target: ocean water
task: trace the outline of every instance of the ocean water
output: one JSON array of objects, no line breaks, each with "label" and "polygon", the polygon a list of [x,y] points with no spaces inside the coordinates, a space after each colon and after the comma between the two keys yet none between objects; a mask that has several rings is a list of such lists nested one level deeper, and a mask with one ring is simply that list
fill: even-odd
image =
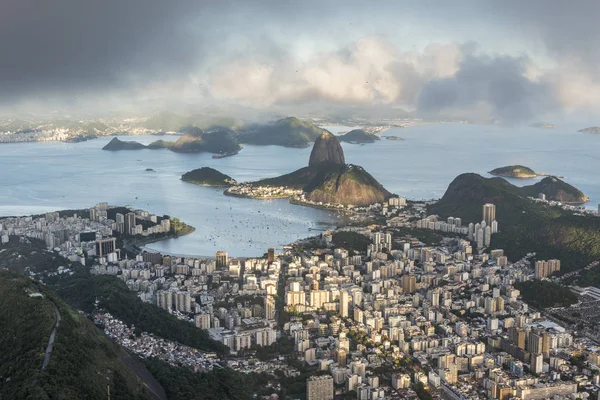
[{"label": "ocean water", "polygon": [[[181,181],[179,176],[192,169],[210,165],[240,181],[249,181],[290,172],[307,164],[311,149],[289,149],[276,146],[246,146],[237,156],[213,160],[210,154],[178,154],[164,149],[111,152],[99,150],[112,138],[102,138],[80,143],[24,143],[0,145],[0,215],[25,215],[60,209],[86,208],[103,201],[116,205],[129,205],[155,213],[175,216],[196,227],[194,234],[152,244],[147,247],[174,254],[210,256],[217,250],[225,250],[234,256],[260,256],[270,247],[278,248],[299,238],[317,234],[320,229],[335,226],[340,220],[340,214],[289,204],[286,199],[264,201],[223,196],[221,189],[198,186]],[[561,176],[591,198],[589,207],[596,208],[600,197],[600,186],[597,172],[600,168],[600,135],[577,133],[575,127],[560,127],[553,129],[452,124],[425,124],[407,128],[390,129],[382,134],[405,137],[404,141],[382,140],[372,144],[343,144],[347,162],[363,166],[390,191],[411,199],[440,198],[453,178],[462,172],[475,172],[484,175],[493,168],[513,164],[527,165],[537,171]],[[156,136],[120,137],[146,143],[161,138]],[[539,179],[510,180],[518,185],[531,184]],[[350,130],[338,126],[337,131]],[[145,168],[152,168],[156,172],[147,172]]]}]

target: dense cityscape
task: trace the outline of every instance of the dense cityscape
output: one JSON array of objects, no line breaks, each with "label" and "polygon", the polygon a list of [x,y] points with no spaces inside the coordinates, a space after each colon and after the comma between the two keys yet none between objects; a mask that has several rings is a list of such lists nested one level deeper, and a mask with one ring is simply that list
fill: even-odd
[{"label": "dense cityscape", "polygon": [[[40,216],[3,218],[0,222],[2,245],[16,241],[41,240],[47,249],[87,268],[94,275],[115,275],[144,302],[152,304],[209,333],[210,337],[226,346],[230,352],[226,358],[144,332],[140,333],[98,306],[92,317],[110,338],[143,358],[155,357],[174,365],[201,371],[229,367],[239,371],[298,376],[308,367],[316,373],[305,381],[307,400],[343,398],[372,399],[393,399],[439,397],[447,399],[508,398],[534,399],[597,395],[600,387],[598,336],[579,331],[556,318],[562,312],[573,313],[600,299],[597,291],[572,287],[580,301],[568,309],[560,308],[550,314],[523,301],[518,286],[524,282],[549,279],[560,270],[560,260],[538,260],[533,264],[534,253],[516,262],[509,262],[502,249],[488,248],[490,236],[502,228],[497,225],[495,204],[483,204],[480,223],[451,217],[444,221],[426,213],[427,204],[410,202],[397,197],[363,211],[370,218],[384,218],[380,224],[349,226],[288,245],[280,254],[269,248],[263,258],[229,258],[226,251],[219,251],[213,259],[185,258],[141,250],[131,244],[143,237],[171,232],[171,219],[102,203],[88,210],[48,213]],[[53,271],[28,271],[34,279],[43,281],[57,275],[75,273],[64,265]],[[420,236],[431,230],[442,237],[437,245],[426,244]],[[291,354],[278,353],[274,349],[289,343]],[[129,242],[134,254],[116,245]]]}]

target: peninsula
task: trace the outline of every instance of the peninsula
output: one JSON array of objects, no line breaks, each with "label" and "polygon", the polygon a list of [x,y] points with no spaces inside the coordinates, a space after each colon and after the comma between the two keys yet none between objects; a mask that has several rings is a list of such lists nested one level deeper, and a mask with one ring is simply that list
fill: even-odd
[{"label": "peninsula", "polygon": [[229,176],[222,173],[212,168],[208,167],[203,167],[187,172],[181,176],[181,180],[192,183],[198,185],[205,186],[228,187],[237,183],[235,180]]},{"label": "peninsula", "polygon": [[578,132],[596,134],[600,134],[600,127],[598,126],[592,126],[594,127],[583,128],[585,129],[578,130]]},{"label": "peninsula", "polygon": [[292,197],[296,203],[327,207],[343,207],[366,206],[376,203],[380,203],[392,196],[378,181],[365,171],[362,167],[346,163],[343,151],[336,137],[328,131],[324,131],[316,140],[310,155],[308,166],[282,176],[230,187],[225,193],[229,195],[257,198]]}]

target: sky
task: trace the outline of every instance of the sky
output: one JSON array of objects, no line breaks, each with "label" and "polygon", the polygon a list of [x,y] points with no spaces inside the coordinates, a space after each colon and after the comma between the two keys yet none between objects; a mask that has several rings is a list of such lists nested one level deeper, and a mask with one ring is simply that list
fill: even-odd
[{"label": "sky", "polygon": [[512,122],[534,121],[546,118],[596,118],[600,110],[600,23],[600,2],[584,0],[420,1],[288,0],[112,0],[92,1],[70,0],[3,0],[0,6],[0,110],[5,113],[66,111],[147,113],[159,110],[184,111],[206,109],[233,110],[243,107],[254,110],[276,110],[282,113],[318,113],[323,110],[407,110],[424,117],[488,118]]}]

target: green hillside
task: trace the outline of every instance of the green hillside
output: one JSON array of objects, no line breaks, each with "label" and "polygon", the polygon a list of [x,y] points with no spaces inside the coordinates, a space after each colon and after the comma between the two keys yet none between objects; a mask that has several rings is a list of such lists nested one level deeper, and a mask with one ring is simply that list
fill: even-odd
[{"label": "green hillside", "polygon": [[532,178],[537,177],[537,173],[530,168],[522,165],[510,165],[512,166],[507,166],[494,169],[489,173],[496,176],[504,177],[519,178]]},{"label": "green hillside", "polygon": [[323,166],[315,166],[311,167],[305,167],[290,173],[276,177],[263,179],[252,183],[255,186],[271,186],[276,187],[283,186],[295,189],[301,189],[310,183],[319,173],[322,170]]},{"label": "green hillside", "polygon": [[181,180],[199,185],[208,186],[230,186],[235,183],[235,180],[229,176],[222,173],[212,168],[208,167],[204,167],[190,171],[189,171],[182,175]]},{"label": "green hillside", "polygon": [[222,153],[231,153],[241,150],[230,131],[223,129],[212,130],[208,132],[204,132],[198,128],[190,127],[182,128],[186,133],[182,136],[174,143],[167,145],[169,149],[176,152],[199,152]]},{"label": "green hillside", "polygon": [[373,177],[361,167],[350,164],[338,166],[333,166],[327,170],[322,171],[303,189],[306,193],[306,198],[311,201],[316,202],[360,206],[364,206],[376,203],[381,203],[392,195]]},{"label": "green hillside", "polygon": [[[138,377],[121,361],[128,356],[121,348],[111,342],[87,319],[66,305],[50,291],[43,287],[38,288],[31,280],[7,271],[0,271],[0,323],[3,327],[0,333],[0,398],[5,399],[29,398],[34,399],[65,399],[106,398],[109,384],[112,398],[143,399],[151,398]],[[46,369],[41,371],[47,343],[56,320],[51,300],[55,302],[60,312],[62,319],[56,333],[54,344]],[[34,293],[41,293],[42,297],[29,297]],[[153,386],[156,382],[147,382]]]},{"label": "green hillside", "polygon": [[540,193],[544,193],[547,199],[572,204],[580,204],[589,201],[589,198],[582,192],[573,186],[555,177],[549,176],[532,185],[522,187],[520,191],[525,196],[535,197]]},{"label": "green hillside", "polygon": [[482,204],[487,203],[496,204],[496,218],[499,224],[500,232],[492,236],[492,247],[503,248],[510,259],[516,260],[531,252],[536,252],[539,259],[552,258],[561,259],[561,273],[583,268],[591,262],[600,258],[600,218],[579,216],[556,207],[552,207],[526,199],[524,190],[513,185],[500,178],[484,178],[476,174],[463,174],[455,178],[439,202],[429,207],[429,212],[444,217],[453,216],[462,218],[465,223],[482,221]]},{"label": "green hillside", "polygon": [[94,276],[82,271],[72,276],[55,280],[52,284],[58,295],[75,308],[88,312],[93,312],[95,300],[99,300],[99,306],[129,325],[134,324],[137,331],[153,333],[164,338],[169,339],[203,350],[224,354],[228,352],[228,348],[219,342],[212,340],[206,331],[197,328],[188,322],[180,320],[166,311],[148,303],[143,302],[134,292],[130,290],[123,281],[113,276]]},{"label": "green hillside", "polygon": [[123,150],[139,150],[147,147],[142,144],[135,141],[122,141],[115,136],[111,141],[102,148],[102,150],[116,151]]},{"label": "green hillside", "polygon": [[372,143],[381,139],[377,135],[367,132],[361,129],[355,129],[343,135],[338,136],[338,140],[341,142],[360,143]]},{"label": "green hillside", "polygon": [[549,281],[544,281],[535,279],[537,280],[518,282],[514,285],[521,292],[521,296],[524,301],[539,309],[555,307],[567,307],[578,302],[577,297],[569,288]]},{"label": "green hillside", "polygon": [[287,147],[307,147],[310,142],[314,142],[316,139],[324,130],[310,123],[302,121],[294,117],[289,117],[267,124],[250,126],[247,131],[240,135],[240,142],[243,143],[258,145],[277,145]]}]

